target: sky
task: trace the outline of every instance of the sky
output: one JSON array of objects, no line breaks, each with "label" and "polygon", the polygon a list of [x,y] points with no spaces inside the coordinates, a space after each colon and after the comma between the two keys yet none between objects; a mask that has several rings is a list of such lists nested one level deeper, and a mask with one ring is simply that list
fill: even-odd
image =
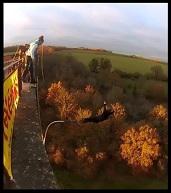
[{"label": "sky", "polygon": [[44,35],[45,43],[47,45],[74,47],[102,48],[115,52],[129,54],[133,54],[149,58],[154,58],[166,61],[168,61],[168,3],[4,3],[4,47],[14,45],[29,43],[37,39],[40,35]]}]

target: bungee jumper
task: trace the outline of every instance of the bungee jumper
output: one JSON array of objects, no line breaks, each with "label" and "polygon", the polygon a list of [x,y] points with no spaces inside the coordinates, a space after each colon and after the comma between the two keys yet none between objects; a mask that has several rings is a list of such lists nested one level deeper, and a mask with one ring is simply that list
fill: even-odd
[{"label": "bungee jumper", "polygon": [[113,114],[113,111],[109,109],[108,111],[107,107],[107,103],[104,101],[103,107],[103,111],[102,114],[95,116],[93,116],[83,119],[83,123],[88,122],[93,122],[97,123],[105,120],[108,119],[111,114]]}]

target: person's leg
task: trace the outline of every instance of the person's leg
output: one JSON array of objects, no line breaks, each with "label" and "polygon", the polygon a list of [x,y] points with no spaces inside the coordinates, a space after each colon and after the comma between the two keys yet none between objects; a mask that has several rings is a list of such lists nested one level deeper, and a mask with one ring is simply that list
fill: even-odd
[{"label": "person's leg", "polygon": [[35,83],[35,75],[34,72],[35,74],[34,70],[35,72],[34,67],[33,61],[30,56],[30,71],[31,79],[31,83]]},{"label": "person's leg", "polygon": [[29,71],[29,65],[28,61],[29,63],[28,57],[29,56],[27,56],[25,69],[24,69],[22,77],[23,82],[27,81],[26,80],[26,77]]},{"label": "person's leg", "polygon": [[33,61],[33,75],[35,83],[37,82],[37,75],[38,77],[37,70],[37,63],[38,61],[36,56],[35,59]]},{"label": "person's leg", "polygon": [[36,60],[31,60],[31,68],[32,66],[31,71],[31,77],[32,81],[31,79],[31,85],[29,86],[36,88],[37,76],[37,65]]}]

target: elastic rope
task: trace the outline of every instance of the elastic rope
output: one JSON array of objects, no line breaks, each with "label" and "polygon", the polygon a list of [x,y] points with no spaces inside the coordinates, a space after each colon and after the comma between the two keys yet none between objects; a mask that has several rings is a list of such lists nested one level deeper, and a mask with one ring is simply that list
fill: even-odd
[{"label": "elastic rope", "polygon": [[43,62],[43,45],[40,47],[42,48],[41,51],[42,56],[41,57],[41,69],[43,81],[44,81],[45,77],[44,79],[44,75]]}]

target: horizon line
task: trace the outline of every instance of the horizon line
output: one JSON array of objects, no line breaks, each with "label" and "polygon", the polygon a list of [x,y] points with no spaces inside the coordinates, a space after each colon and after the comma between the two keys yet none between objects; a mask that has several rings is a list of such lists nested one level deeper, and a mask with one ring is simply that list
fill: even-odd
[{"label": "horizon line", "polygon": [[[44,44],[46,46],[51,46],[60,47],[64,47],[73,49],[75,48],[79,49],[77,48],[93,49],[100,49],[105,50],[111,52],[113,53],[111,54],[118,54],[128,56],[135,56],[135,57],[144,59],[151,60],[158,62],[163,62],[168,64],[168,59],[169,58],[165,59],[159,57],[153,56],[145,56],[133,53],[129,53],[129,54],[125,52],[113,50],[102,48],[101,47],[97,48],[98,47],[91,48],[82,46],[74,47],[68,47],[64,45]],[[14,45],[5,46],[3,49],[9,47],[17,46],[22,45],[24,44],[16,44]]]}]

